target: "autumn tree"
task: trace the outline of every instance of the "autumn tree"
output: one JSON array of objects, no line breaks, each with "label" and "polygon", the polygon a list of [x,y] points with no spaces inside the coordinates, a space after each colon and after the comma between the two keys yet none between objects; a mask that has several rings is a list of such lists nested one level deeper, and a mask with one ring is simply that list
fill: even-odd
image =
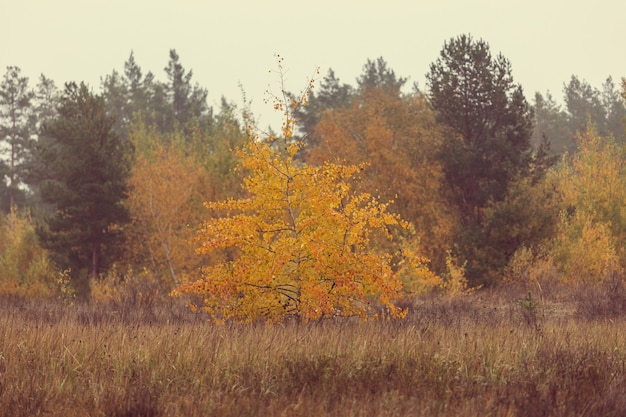
[{"label": "autumn tree", "polygon": [[[378,232],[388,235],[388,227],[407,226],[398,216],[390,213],[387,206],[365,193],[355,192],[350,182],[362,168],[358,166],[327,163],[317,167],[297,162],[295,156],[303,144],[292,141],[295,121],[293,110],[306,99],[306,94],[298,101],[288,100],[284,91],[274,106],[285,113],[282,137],[261,141],[255,135],[239,153],[246,176],[244,180],[245,198],[206,203],[209,209],[218,211],[223,216],[206,220],[198,237],[200,254],[209,253],[217,248],[235,248],[237,253],[234,259],[205,269],[203,279],[180,286],[176,292],[200,294],[204,300],[203,308],[217,319],[259,320],[278,321],[290,317],[306,320],[337,316],[371,317],[375,312],[375,298],[393,318],[405,314],[392,303],[400,297],[401,285],[389,263],[390,255],[373,251],[369,246],[371,237]],[[282,146],[269,146],[271,141],[279,141]]]},{"label": "autumn tree", "polygon": [[59,287],[58,280],[61,276],[52,262],[47,251],[40,244],[36,231],[35,222],[26,211],[14,210],[6,215],[0,214],[0,294],[8,294],[29,297],[50,298],[58,294]]},{"label": "autumn tree", "polygon": [[564,279],[574,282],[591,282],[606,279],[623,270],[626,265],[626,254],[621,243],[626,239],[626,168],[624,162],[625,149],[623,144],[618,144],[613,137],[602,137],[592,125],[577,137],[579,150],[569,161],[564,161],[555,172],[559,181],[559,188],[563,197],[563,208],[559,226],[559,233],[555,239],[551,253]]},{"label": "autumn tree", "polygon": [[86,292],[87,270],[93,279],[97,279],[107,263],[107,255],[117,248],[120,227],[127,219],[127,212],[122,202],[126,195],[126,183],[129,171],[129,149],[112,131],[114,121],[106,114],[103,96],[94,95],[85,84],[68,83],[58,109],[58,116],[44,124],[34,154],[35,163],[29,181],[39,188],[42,200],[53,209],[47,221],[47,227],[41,230],[41,237],[45,246],[53,252],[60,266],[71,268],[77,285]]},{"label": "autumn tree", "polygon": [[134,247],[144,249],[147,264],[161,280],[166,288],[180,283],[180,276],[187,267],[192,267],[193,252],[189,246],[194,230],[190,225],[195,223],[192,200],[194,193],[199,191],[195,183],[201,180],[202,170],[172,145],[159,144],[151,155],[142,155],[137,158],[129,184],[132,189],[128,203],[133,217],[135,232],[140,240]]},{"label": "autumn tree", "polygon": [[454,222],[454,213],[447,207],[445,194],[443,170],[438,158],[443,137],[442,132],[424,96],[420,93],[403,97],[397,88],[386,88],[368,87],[355,96],[351,107],[326,111],[317,126],[315,131],[320,141],[318,146],[311,147],[307,161],[319,165],[327,161],[339,163],[343,161],[353,165],[366,164],[359,178],[358,189],[376,196],[383,202],[393,201],[392,210],[414,225],[415,235],[410,237],[419,246],[421,254],[431,259],[433,268],[439,272],[445,269],[446,251],[452,246],[451,233]]},{"label": "autumn tree", "polygon": [[195,248],[191,242],[196,232],[196,225],[201,222],[203,213],[202,200],[213,194],[208,173],[200,164],[199,159],[187,153],[184,138],[179,134],[161,134],[153,127],[149,127],[139,121],[134,123],[131,131],[130,140],[138,150],[129,180],[129,195],[127,203],[130,213],[131,223],[126,229],[127,240],[125,246],[125,251],[130,265],[149,271],[160,286],[163,293],[167,293],[199,268],[201,260],[195,254]]},{"label": "autumn tree", "polygon": [[203,202],[240,196],[240,175],[233,170],[239,162],[233,150],[245,143],[247,133],[241,127],[233,105],[223,100],[220,112],[213,116],[210,123],[202,124],[196,119],[189,122],[184,130],[178,129],[172,132],[162,132],[157,126],[137,116],[131,124],[129,139],[135,150],[135,158],[129,183],[129,193],[127,204],[130,212],[131,224],[125,228],[126,237],[122,270],[142,271],[142,274],[132,273],[138,283],[145,281],[163,295],[182,282],[198,277],[200,266],[221,261],[227,255],[218,250],[208,257],[198,257],[191,239],[197,231],[197,227],[207,215]]}]

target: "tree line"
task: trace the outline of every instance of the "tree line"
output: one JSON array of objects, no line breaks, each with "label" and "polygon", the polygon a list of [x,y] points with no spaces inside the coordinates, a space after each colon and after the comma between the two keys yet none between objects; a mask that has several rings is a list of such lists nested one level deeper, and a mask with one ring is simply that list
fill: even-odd
[{"label": "tree line", "polygon": [[[150,284],[150,291],[167,294],[171,291],[200,293],[215,303],[231,293],[230,304],[204,306],[224,318],[235,310],[252,318],[259,312],[288,312],[313,317],[358,311],[372,290],[397,315],[388,298],[422,291],[495,285],[511,279],[601,280],[622,273],[626,258],[619,244],[625,224],[623,155],[626,84],[620,92],[610,77],[599,90],[574,75],[564,86],[564,108],[549,94],[536,93],[531,104],[513,77],[512,64],[501,54],[492,54],[486,41],[464,34],[448,40],[428,69],[426,88],[406,92],[407,79],[396,75],[383,58],[367,61],[355,85],[341,82],[332,69],[300,94],[284,91],[272,98],[274,107],[285,114],[281,132],[258,133],[252,114],[223,98],[219,110],[207,105],[207,91],[193,82],[193,72],[184,68],[176,51],[171,49],[163,83],[139,67],[132,52],[123,69],[104,76],[98,94],[83,83],[67,83],[62,90],[43,74],[33,90],[18,67],[8,67],[0,85],[0,137],[5,157],[0,164],[0,201],[4,215],[0,228],[0,270],[4,270],[2,291],[53,293],[60,273],[70,277],[73,289],[83,296],[101,297],[130,282]],[[238,288],[231,285],[235,276],[246,276],[246,255],[262,262]],[[285,173],[290,170],[325,189],[325,194],[314,193]],[[255,302],[242,303],[243,288],[255,288]],[[328,209],[293,202],[305,195]],[[242,238],[241,229],[262,240],[249,247],[252,237]],[[344,230],[344,238],[324,230]],[[319,305],[306,304],[304,300],[317,300]]]}]

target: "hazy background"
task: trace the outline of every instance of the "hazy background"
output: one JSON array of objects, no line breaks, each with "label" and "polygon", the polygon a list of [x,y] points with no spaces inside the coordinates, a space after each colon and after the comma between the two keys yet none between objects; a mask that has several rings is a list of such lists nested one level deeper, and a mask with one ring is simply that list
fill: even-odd
[{"label": "hazy background", "polygon": [[242,1],[52,0],[0,0],[3,34],[0,38],[0,68],[3,74],[7,65],[18,65],[34,87],[40,72],[51,78],[61,87],[65,81],[85,81],[99,92],[101,79],[115,68],[120,72],[132,49],[144,73],[150,71],[164,81],[169,49],[176,48],[184,68],[193,70],[193,80],[209,91],[209,104],[216,105],[222,96],[241,103],[240,82],[253,103],[253,110],[263,124],[274,119],[271,108],[263,104],[264,92],[270,82],[276,88],[276,77],[267,71],[276,68],[274,54],[279,53],[285,58],[288,90],[300,90],[318,65],[323,76],[331,66],[341,81],[353,84],[367,59],[382,56],[396,73],[424,87],[424,77],[446,40],[464,32],[488,41],[493,53],[501,52],[512,62],[515,81],[524,87],[527,98],[531,100],[535,91],[549,91],[561,102],[563,85],[574,74],[598,88],[610,74],[617,83],[626,73],[626,26],[624,22],[626,3],[618,0],[574,1],[549,0],[501,1],[480,0],[411,1],[318,0],[309,2],[276,0]]}]

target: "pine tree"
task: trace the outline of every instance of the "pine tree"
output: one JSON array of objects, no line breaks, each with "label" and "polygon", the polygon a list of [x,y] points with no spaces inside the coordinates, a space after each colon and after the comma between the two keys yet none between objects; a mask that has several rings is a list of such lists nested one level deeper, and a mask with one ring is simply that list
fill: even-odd
[{"label": "pine tree", "polygon": [[5,142],[8,148],[9,158],[8,162],[9,198],[9,208],[14,209],[18,195],[24,194],[18,187],[22,181],[24,164],[28,158],[31,145],[32,121],[32,102],[34,95],[33,91],[29,89],[27,77],[22,77],[20,67],[8,67],[0,85],[0,143]]},{"label": "pine tree", "polygon": [[470,35],[462,35],[445,43],[440,56],[431,66],[427,77],[430,101],[439,121],[450,128],[453,134],[449,135],[443,155],[448,184],[456,193],[455,203],[461,208],[465,222],[480,223],[481,211],[489,200],[501,200],[506,193],[508,184],[520,170],[528,165],[532,127],[532,111],[523,94],[521,86],[514,84],[509,61],[501,55],[493,57],[486,42],[482,40],[474,41]]},{"label": "pine tree", "polygon": [[438,121],[449,128],[449,133],[445,136],[441,155],[448,188],[452,194],[451,201],[460,213],[460,226],[456,237],[457,247],[456,256],[468,262],[466,271],[468,279],[474,284],[484,283],[487,278],[488,266],[475,254],[478,246],[482,252],[501,251],[487,240],[485,226],[485,210],[489,205],[503,200],[507,195],[510,184],[521,174],[528,171],[531,158],[532,111],[524,96],[522,88],[513,82],[510,62],[500,54],[493,57],[486,42],[482,40],[475,41],[470,35],[463,35],[446,42],[437,61],[432,64],[427,75],[428,95]]},{"label": "pine tree", "polygon": [[114,120],[107,116],[103,97],[92,93],[85,84],[68,83],[58,109],[58,116],[43,125],[41,137],[35,149],[31,182],[39,187],[42,200],[53,208],[53,212],[47,220],[47,227],[39,232],[45,245],[53,251],[60,266],[71,268],[79,289],[85,290],[86,270],[94,280],[99,277],[119,236],[120,225],[127,221],[127,212],[121,201],[126,197],[126,184],[129,172],[130,149],[113,132]]}]

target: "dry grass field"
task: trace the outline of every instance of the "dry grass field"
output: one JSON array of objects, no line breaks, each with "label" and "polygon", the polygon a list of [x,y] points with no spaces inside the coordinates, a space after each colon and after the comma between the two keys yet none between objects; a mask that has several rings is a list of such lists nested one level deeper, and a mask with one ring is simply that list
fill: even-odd
[{"label": "dry grass field", "polygon": [[64,305],[5,298],[0,300],[0,415],[8,416],[369,416],[626,416],[626,299],[622,286],[558,295],[532,302],[525,301],[526,289],[479,293],[455,299],[433,298],[414,302],[406,320],[365,322],[345,320],[277,325],[214,325],[173,301],[150,305]]}]

